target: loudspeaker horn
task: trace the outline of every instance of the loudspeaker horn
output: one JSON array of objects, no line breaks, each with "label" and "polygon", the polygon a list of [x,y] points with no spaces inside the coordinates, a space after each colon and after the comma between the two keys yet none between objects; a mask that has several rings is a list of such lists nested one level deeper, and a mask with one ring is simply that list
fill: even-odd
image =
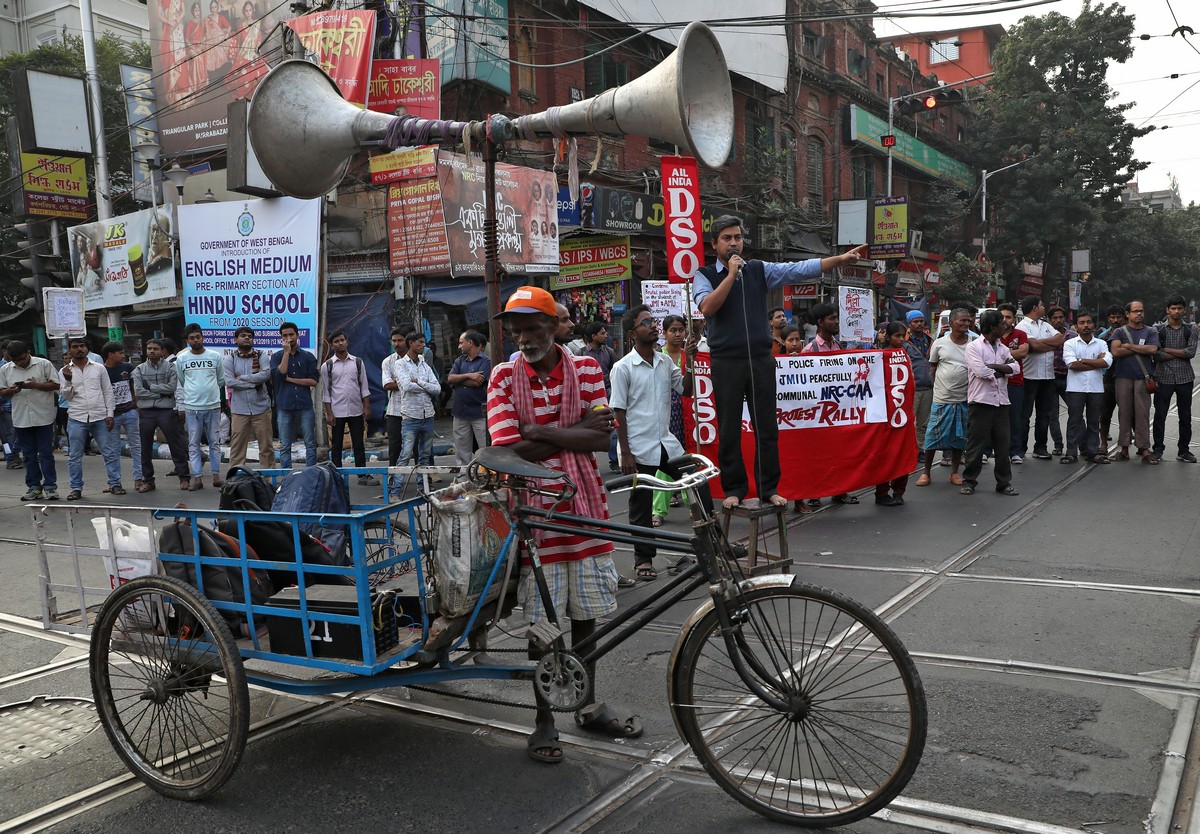
[{"label": "loudspeaker horn", "polygon": [[[500,116],[492,116],[490,135],[498,144],[516,138],[595,134],[640,135],[670,142],[708,167],[723,165],[732,146],[734,123],[732,90],[727,65],[716,36],[699,20],[686,26],[675,52],[639,79],[586,100],[513,120]],[[479,142],[487,133],[484,122],[428,122],[361,109],[345,101],[330,77],[314,64],[296,59],[277,64],[258,86],[251,103],[249,121],[250,141],[265,173],[280,192],[300,198],[314,198],[329,192],[343,177],[352,158],[365,144],[382,140],[395,120],[408,119],[416,129],[430,126],[430,141],[459,141],[466,130]]]}]

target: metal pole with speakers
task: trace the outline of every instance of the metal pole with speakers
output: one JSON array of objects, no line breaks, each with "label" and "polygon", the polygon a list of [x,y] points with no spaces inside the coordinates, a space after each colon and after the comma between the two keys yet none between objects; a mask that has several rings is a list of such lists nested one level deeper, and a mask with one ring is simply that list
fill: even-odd
[{"label": "metal pole with speakers", "polygon": [[[674,144],[707,167],[723,166],[732,146],[734,127],[733,98],[728,68],[717,38],[705,24],[696,20],[685,28],[674,53],[638,79],[583,101],[514,119],[495,114],[486,121],[458,122],[392,116],[355,107],[344,100],[333,81],[316,65],[300,60],[287,60],[273,68],[256,89],[249,112],[250,141],[266,175],[281,193],[308,200],[328,193],[343,178],[353,156],[365,147],[379,144],[387,137],[402,143],[459,143],[466,137],[484,145],[489,172],[494,171],[496,147],[512,140],[599,134],[646,136]],[[485,240],[489,319],[499,311],[494,225],[489,240]],[[494,184],[485,194],[489,207],[495,204]],[[500,350],[500,339],[493,338],[493,351]]]}]

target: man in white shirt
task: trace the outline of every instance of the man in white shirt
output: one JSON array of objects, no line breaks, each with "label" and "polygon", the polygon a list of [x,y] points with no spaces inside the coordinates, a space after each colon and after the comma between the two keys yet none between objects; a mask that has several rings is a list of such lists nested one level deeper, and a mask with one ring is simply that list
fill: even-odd
[{"label": "man in white shirt", "polygon": [[425,338],[422,332],[412,331],[405,336],[406,352],[397,365],[397,370],[402,398],[400,408],[403,419],[403,445],[400,455],[400,461],[412,460],[415,465],[432,465],[435,404],[442,389],[436,373],[424,358]]},{"label": "man in white shirt", "polygon": [[68,429],[69,445],[68,468],[70,486],[67,501],[81,500],[84,482],[82,462],[89,435],[95,438],[104,458],[109,489],[112,494],[126,494],[120,484],[120,470],[117,446],[109,443],[109,433],[114,427],[114,398],[108,373],[102,365],[89,359],[88,345],[84,338],[76,337],[69,340],[70,362],[59,371],[59,389],[68,406]]},{"label": "man in white shirt", "polygon": [[[623,330],[633,338],[633,349],[614,365],[610,377],[612,389],[611,406],[615,412],[622,473],[628,475],[639,473],[652,475],[661,470],[674,480],[682,474],[666,461],[684,454],[684,448],[670,431],[671,390],[686,396],[692,396],[691,361],[685,362],[688,371],[685,375],[658,347],[658,326],[649,305],[638,305],[623,316]],[[651,529],[653,491],[635,488],[629,496],[629,519],[631,524]],[[646,581],[658,578],[652,563],[657,551],[651,539],[634,546],[636,578]],[[713,503],[705,486],[701,491],[702,504],[711,512]]]},{"label": "man in white shirt", "polygon": [[1100,415],[1104,405],[1104,371],[1112,365],[1113,360],[1106,341],[1093,338],[1095,319],[1089,312],[1080,312],[1076,318],[1075,326],[1078,336],[1063,343],[1063,358],[1068,369],[1066,386],[1068,409],[1068,417],[1065,454],[1061,459],[1063,464],[1077,463],[1079,452],[1095,463],[1106,464],[1110,462],[1103,450],[1099,430]]},{"label": "man in white shirt", "polygon": [[1021,305],[1025,318],[1016,326],[1028,336],[1029,352],[1023,361],[1025,396],[1022,412],[1021,429],[1027,445],[1030,418],[1035,415],[1033,458],[1049,460],[1051,456],[1047,445],[1049,424],[1056,408],[1057,392],[1055,387],[1054,362],[1055,349],[1061,346],[1066,340],[1065,334],[1057,331],[1045,318],[1046,311],[1041,299],[1033,295],[1022,300]]},{"label": "man in white shirt", "polygon": [[388,438],[388,458],[389,466],[395,466],[400,458],[403,445],[403,419],[401,408],[403,396],[400,386],[399,364],[407,352],[405,341],[406,330],[396,326],[389,335],[394,351],[381,361],[381,378],[383,387],[387,394],[387,404],[385,412],[385,427]]}]

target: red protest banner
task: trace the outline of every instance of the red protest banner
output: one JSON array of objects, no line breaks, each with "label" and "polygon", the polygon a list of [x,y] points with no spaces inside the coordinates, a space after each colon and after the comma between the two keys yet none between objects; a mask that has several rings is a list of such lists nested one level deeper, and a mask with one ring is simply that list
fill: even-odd
[{"label": "red protest banner", "polygon": [[436,59],[412,59],[408,60],[373,60],[370,71],[368,106],[371,110],[399,116],[408,115],[431,120],[440,118],[440,61]]},{"label": "red protest banner", "polygon": [[[903,350],[880,351],[848,351],[776,358],[778,447],[782,474],[778,492],[789,500],[826,497],[865,488],[910,473],[917,459],[913,414],[914,383],[907,355]],[[697,421],[691,437],[698,441],[700,454],[718,461],[718,439],[709,354],[698,354],[694,367]],[[755,489],[753,469],[755,438],[744,409],[741,443],[752,495]],[[723,497],[718,480],[710,483],[715,497]],[[685,400],[685,412],[691,414],[693,406],[690,400]]]},{"label": "red protest banner", "polygon": [[702,235],[698,167],[695,158],[669,156],[661,158],[661,168],[669,281],[673,283],[688,282],[704,262],[704,243]]},{"label": "red protest banner", "polygon": [[330,10],[311,14],[285,21],[286,25],[296,33],[306,52],[314,56],[318,65],[331,77],[346,100],[359,107],[365,107],[367,100],[367,80],[374,43],[375,11]]}]

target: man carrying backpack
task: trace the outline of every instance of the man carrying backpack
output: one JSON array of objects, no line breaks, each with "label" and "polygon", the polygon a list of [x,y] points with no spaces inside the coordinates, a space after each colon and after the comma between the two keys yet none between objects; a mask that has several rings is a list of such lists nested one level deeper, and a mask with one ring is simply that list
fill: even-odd
[{"label": "man carrying backpack", "polygon": [[231,418],[230,467],[245,465],[247,445],[252,432],[258,441],[260,468],[274,468],[275,463],[269,383],[271,375],[270,363],[264,352],[253,347],[254,330],[247,326],[241,326],[234,332],[236,350],[225,352],[222,363],[225,382],[230,392],[229,403]]},{"label": "man carrying backpack", "polygon": [[[326,420],[332,428],[331,461],[336,466],[340,463],[345,433],[349,427],[355,467],[364,467],[366,463],[364,438],[366,420],[370,414],[370,396],[365,368],[362,359],[349,353],[348,348],[349,342],[345,332],[339,329],[332,333],[329,340],[334,354],[322,364],[321,373]],[[379,485],[380,481],[374,475],[358,475],[358,485]]]}]

